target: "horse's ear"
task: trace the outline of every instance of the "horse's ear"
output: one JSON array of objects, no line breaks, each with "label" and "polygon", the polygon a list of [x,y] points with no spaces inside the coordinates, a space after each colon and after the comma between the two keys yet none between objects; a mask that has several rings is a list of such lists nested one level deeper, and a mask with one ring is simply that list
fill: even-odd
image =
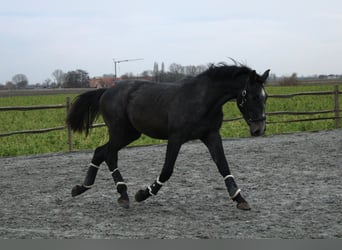
[{"label": "horse's ear", "polygon": [[269,75],[270,69],[266,70],[260,78],[260,81],[263,83],[266,81]]}]

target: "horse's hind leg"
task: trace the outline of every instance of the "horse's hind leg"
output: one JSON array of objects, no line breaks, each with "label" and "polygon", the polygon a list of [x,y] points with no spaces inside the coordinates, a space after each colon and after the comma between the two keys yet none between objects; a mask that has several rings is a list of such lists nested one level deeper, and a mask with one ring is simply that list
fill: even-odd
[{"label": "horse's hind leg", "polygon": [[112,128],[110,135],[110,141],[107,152],[105,156],[105,161],[107,164],[110,171],[118,192],[120,196],[118,200],[119,205],[125,208],[129,208],[129,198],[127,192],[127,186],[118,168],[118,163],[117,165],[118,157],[118,151],[133,141],[139,138],[141,134],[133,128],[127,123],[119,128]]},{"label": "horse's hind leg", "polygon": [[106,157],[106,162],[111,173],[111,175],[113,179],[117,189],[117,192],[121,195],[118,199],[118,201],[119,205],[125,208],[129,208],[129,198],[127,192],[127,186],[118,168],[117,162],[118,158],[118,149],[113,149],[113,151],[109,152],[108,153]]},{"label": "horse's hind leg", "polygon": [[182,144],[181,141],[170,139],[169,139],[166,153],[165,162],[160,175],[154,183],[146,188],[145,190],[140,190],[136,193],[135,198],[136,201],[139,202],[146,200],[149,196],[156,195],[164,183],[165,182],[170,178],[173,172],[175,162]]},{"label": "horse's hind leg", "polygon": [[108,145],[108,143],[98,148],[97,147],[94,153],[93,158],[88,169],[86,176],[82,185],[78,185],[74,186],[71,192],[71,193],[73,197],[81,194],[90,189],[94,184],[97,173],[100,165],[104,162],[105,158],[105,155],[107,151]]}]

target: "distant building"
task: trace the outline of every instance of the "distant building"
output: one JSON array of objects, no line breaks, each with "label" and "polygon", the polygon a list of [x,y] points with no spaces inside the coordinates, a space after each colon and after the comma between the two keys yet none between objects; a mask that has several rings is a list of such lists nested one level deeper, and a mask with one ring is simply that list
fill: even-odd
[{"label": "distant building", "polygon": [[114,77],[111,75],[105,75],[101,77],[94,77],[91,79],[90,80],[89,87],[94,88],[107,88],[115,85]]}]

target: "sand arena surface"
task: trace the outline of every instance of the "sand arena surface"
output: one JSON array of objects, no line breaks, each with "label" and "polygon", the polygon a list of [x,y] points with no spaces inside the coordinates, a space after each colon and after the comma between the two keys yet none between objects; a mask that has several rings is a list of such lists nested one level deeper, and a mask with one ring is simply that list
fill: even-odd
[{"label": "sand arena surface", "polygon": [[1,168],[0,182],[1,192],[0,221],[0,238],[42,238],[46,239],[75,238],[315,238],[342,238],[342,129],[312,133],[304,133],[257,138],[225,140],[224,147],[231,170],[244,196],[252,207],[252,211],[239,211],[229,198],[222,178],[219,174],[204,145],[198,142],[193,142],[183,145],[176,163],[174,174],[157,195],[141,203],[134,202],[135,191],[152,183],[159,174],[163,163],[166,145],[122,149],[119,154],[119,168],[128,185],[131,204],[128,210],[119,207],[116,201],[118,196],[106,164],[101,165],[94,188],[80,196],[72,198],[70,192],[74,184],[82,184],[93,152],[82,152],[66,154],[55,154],[10,158],[0,158]]}]

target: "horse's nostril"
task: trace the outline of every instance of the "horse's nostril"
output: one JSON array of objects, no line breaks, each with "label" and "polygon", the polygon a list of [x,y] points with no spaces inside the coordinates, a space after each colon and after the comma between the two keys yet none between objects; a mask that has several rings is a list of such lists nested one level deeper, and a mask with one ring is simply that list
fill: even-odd
[{"label": "horse's nostril", "polygon": [[260,136],[264,135],[266,129],[264,128],[266,127],[252,127],[250,130],[251,135],[254,136]]},{"label": "horse's nostril", "polygon": [[260,133],[260,129],[255,129],[257,130],[252,131],[252,136],[258,136],[262,133]]}]

